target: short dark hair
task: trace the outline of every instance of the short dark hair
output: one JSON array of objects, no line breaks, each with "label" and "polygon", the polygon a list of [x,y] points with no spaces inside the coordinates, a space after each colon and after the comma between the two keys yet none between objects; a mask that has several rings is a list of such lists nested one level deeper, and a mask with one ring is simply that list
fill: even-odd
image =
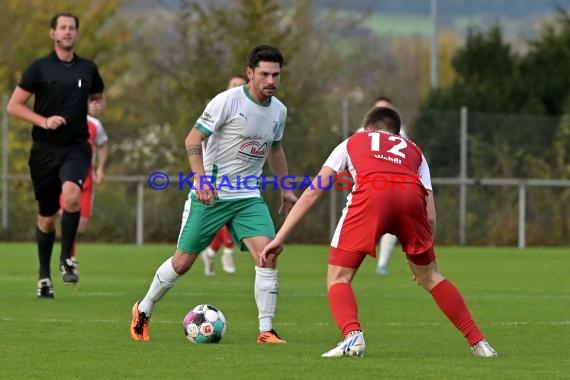
[{"label": "short dark hair", "polygon": [[271,62],[275,62],[279,63],[280,68],[283,64],[283,57],[281,53],[277,48],[267,45],[258,45],[252,49],[248,55],[248,67],[252,69],[258,66],[260,61]]},{"label": "short dark hair", "polygon": [[378,102],[382,101],[386,102],[390,104],[393,104],[392,100],[388,97],[384,95],[380,95],[375,98],[372,104],[374,105],[375,104]]},{"label": "short dark hair", "polygon": [[363,128],[368,129],[381,130],[385,130],[391,133],[396,134],[400,134],[401,124],[401,119],[399,113],[395,109],[387,107],[373,107],[365,116],[362,125]]},{"label": "short dark hair", "polygon": [[59,17],[67,17],[72,18],[75,20],[76,26],[76,30],[79,30],[79,18],[73,14],[68,12],[62,12],[55,14],[51,19],[50,24],[50,28],[54,30],[57,28],[57,24]]}]

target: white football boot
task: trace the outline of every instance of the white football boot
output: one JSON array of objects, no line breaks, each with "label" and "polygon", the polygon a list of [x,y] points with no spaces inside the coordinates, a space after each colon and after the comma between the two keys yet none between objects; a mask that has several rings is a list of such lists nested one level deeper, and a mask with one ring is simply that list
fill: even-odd
[{"label": "white football boot", "polygon": [[365,350],[365,343],[362,331],[352,331],[345,337],[344,341],[340,342],[336,347],[321,355],[321,357],[348,357],[353,356],[360,357],[364,356]]},{"label": "white football boot", "polygon": [[472,346],[471,347],[471,351],[474,356],[487,358],[491,357],[495,357],[498,355],[497,353],[489,343],[484,339],[477,343]]}]

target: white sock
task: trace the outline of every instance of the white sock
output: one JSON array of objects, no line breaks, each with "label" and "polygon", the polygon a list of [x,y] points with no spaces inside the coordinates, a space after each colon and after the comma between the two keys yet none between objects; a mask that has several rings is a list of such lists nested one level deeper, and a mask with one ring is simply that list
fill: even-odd
[{"label": "white sock", "polygon": [[256,275],[255,278],[254,291],[256,303],[258,308],[259,330],[260,332],[273,330],[272,321],[275,314],[277,299],[278,288],[277,277],[277,270],[269,268],[262,268],[255,266]]},{"label": "white sock", "polygon": [[397,236],[390,234],[385,234],[381,237],[380,244],[380,250],[378,263],[378,267],[383,267],[387,266],[389,260],[395,246],[397,242]]},{"label": "white sock", "polygon": [[205,254],[210,257],[214,257],[216,253],[215,249],[214,251],[209,245],[203,252],[203,254]]},{"label": "white sock", "polygon": [[148,316],[150,316],[155,303],[159,301],[167,292],[167,291],[174,286],[175,282],[180,275],[176,273],[172,265],[172,257],[166,260],[157,270],[147,293],[143,299],[139,304],[139,311],[143,312]]},{"label": "white sock", "polygon": [[223,254],[232,255],[233,255],[234,251],[233,248],[228,248],[224,247],[223,252]]}]

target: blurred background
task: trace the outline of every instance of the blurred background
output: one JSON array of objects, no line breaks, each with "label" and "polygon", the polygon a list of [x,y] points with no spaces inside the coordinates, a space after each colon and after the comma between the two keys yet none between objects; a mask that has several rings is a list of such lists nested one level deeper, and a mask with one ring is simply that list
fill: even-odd
[{"label": "blurred background", "polygon": [[[80,38],[76,50],[79,55],[95,60],[106,83],[107,108],[101,119],[110,138],[111,153],[105,183],[97,186],[94,213],[85,241],[142,243],[176,241],[187,189],[179,190],[174,182],[164,191],[153,191],[146,181],[150,173],[161,170],[176,180],[179,172],[189,173],[183,140],[210,98],[223,91],[230,76],[245,72],[247,52],[258,43],[277,46],[286,57],[278,97],[289,107],[284,143],[291,175],[315,175],[331,150],[355,130],[377,96],[387,95],[401,112],[409,136],[423,149],[431,168],[438,213],[437,243],[449,245],[570,246],[570,0],[545,1],[467,0],[354,0],[350,1],[268,0],[201,1],[195,0],[132,1],[104,0],[3,0],[0,18],[0,85],[2,134],[1,217],[0,241],[32,241],[37,210],[27,167],[32,127],[5,114],[5,104],[24,71],[34,59],[49,53],[52,47],[48,34],[50,16],[63,10],[80,16]],[[327,243],[347,194],[331,191],[296,230],[292,243]],[[280,197],[277,191],[264,192],[278,227],[284,218],[276,213]]]}]

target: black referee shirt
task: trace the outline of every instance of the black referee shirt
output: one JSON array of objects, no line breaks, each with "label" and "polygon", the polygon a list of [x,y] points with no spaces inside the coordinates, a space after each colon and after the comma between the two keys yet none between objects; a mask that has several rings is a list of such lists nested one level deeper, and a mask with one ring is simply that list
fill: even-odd
[{"label": "black referee shirt", "polygon": [[54,130],[47,130],[38,126],[34,125],[32,131],[33,142],[42,142],[58,144],[65,144],[88,139],[88,132],[87,119],[89,94],[103,93],[104,84],[96,65],[93,61],[75,55],[71,62],[60,61],[54,50],[51,54],[35,60],[23,74],[18,87],[35,94],[34,111],[45,117],[57,115],[63,116],[66,120],[65,124]]}]

